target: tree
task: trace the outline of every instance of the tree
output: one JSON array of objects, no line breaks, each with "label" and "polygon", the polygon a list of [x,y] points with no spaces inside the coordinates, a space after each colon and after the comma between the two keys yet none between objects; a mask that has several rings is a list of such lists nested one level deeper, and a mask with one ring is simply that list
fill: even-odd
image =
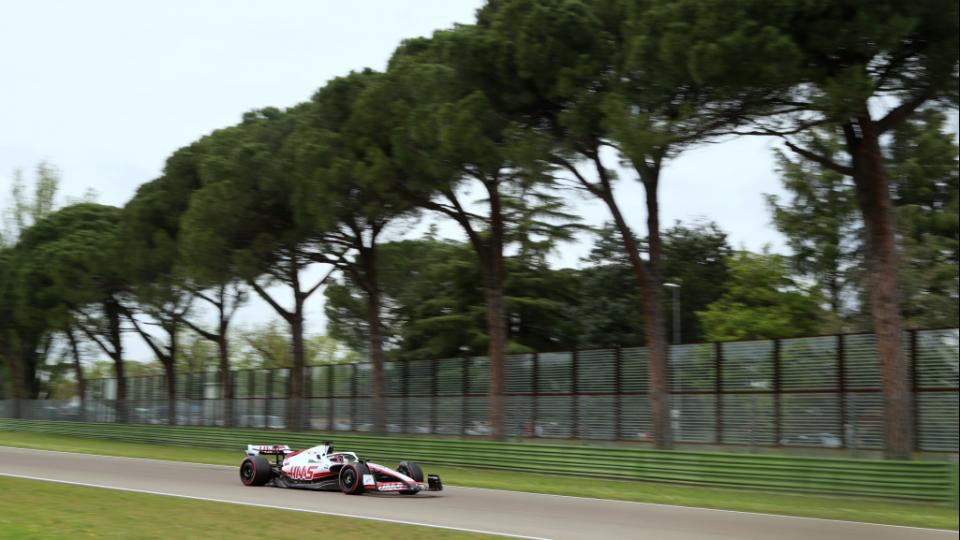
[{"label": "tree", "polygon": [[[384,341],[395,359],[431,359],[482,353],[488,348],[482,281],[472,248],[464,243],[429,236],[422,239],[391,242],[380,246],[377,264],[384,311],[382,319]],[[325,292],[329,334],[359,351],[367,352],[367,320],[363,289],[354,283],[350,275],[345,275],[342,280],[329,286]]]},{"label": "tree", "polygon": [[123,302],[129,290],[129,285],[122,266],[118,265],[120,244],[118,232],[121,221],[121,210],[114,207],[90,203],[82,203],[63,208],[40,221],[23,233],[16,249],[22,256],[17,265],[18,278],[17,287],[21,294],[20,306],[29,306],[37,298],[46,306],[61,307],[69,312],[79,330],[112,359],[117,383],[116,409],[118,422],[127,422],[126,389],[122,336],[122,318],[127,308]]},{"label": "tree", "polygon": [[[181,250],[182,218],[188,209],[193,193],[201,187],[197,145],[181,148],[168,159],[162,176],[142,186],[124,208],[124,245],[135,293],[143,311],[159,325],[168,336],[163,344],[128,313],[134,328],[154,352],[165,369],[170,423],[175,423],[176,376],[178,361],[177,335],[184,324],[198,335],[216,345],[218,353],[218,374],[225,426],[233,425],[233,387],[230,377],[230,365],[228,329],[235,311],[245,301],[245,290],[218,262],[193,265],[184,260]],[[216,311],[216,323],[212,331],[196,320],[195,300],[201,300]]]},{"label": "tree", "polygon": [[[856,286],[854,275],[859,257],[861,225],[856,215],[856,201],[852,183],[844,175],[804,159],[792,159],[789,155],[777,149],[776,156],[783,186],[791,195],[791,200],[782,204],[776,195],[767,195],[767,202],[773,214],[773,221],[778,230],[787,237],[788,245],[791,249],[793,266],[800,275],[814,279],[829,303],[834,316],[842,317],[845,293]],[[828,133],[820,134],[812,133],[806,137],[805,145],[834,159],[841,150],[840,142]]]},{"label": "tree", "polygon": [[176,186],[164,176],[140,187],[134,197],[124,208],[122,242],[127,258],[126,269],[141,312],[150,317],[168,337],[163,341],[147,330],[146,323],[139,321],[132,310],[124,309],[123,313],[137,333],[154,353],[164,370],[167,389],[168,422],[173,426],[176,422],[178,336],[181,324],[179,319],[190,309],[191,294],[182,287],[182,280],[176,269],[177,261],[176,235],[180,216],[185,208],[184,200],[190,195],[181,193],[179,199],[180,205],[169,204],[177,193]]},{"label": "tree", "polygon": [[394,186],[409,184],[394,155],[390,135],[399,122],[389,107],[382,106],[393,100],[392,87],[381,74],[368,70],[331,81],[315,94],[310,105],[304,109],[299,129],[294,135],[297,168],[308,187],[319,229],[323,231],[319,238],[325,248],[312,253],[313,260],[333,265],[350,276],[351,281],[362,289],[365,297],[367,349],[372,364],[373,432],[386,434],[386,404],[381,287],[378,273],[379,239],[391,223],[413,214],[416,208],[411,197]]},{"label": "tree", "polygon": [[[599,229],[597,240],[589,256],[582,260],[589,265],[579,271],[580,298],[577,319],[580,323],[581,345],[590,347],[641,346],[644,341],[644,319],[643,302],[635,283],[635,277],[627,255],[623,251],[619,232],[613,224],[609,223]],[[725,233],[714,222],[696,221],[688,225],[678,222],[663,232],[663,280],[681,284],[680,320],[684,341],[697,341],[705,339],[696,312],[704,309],[723,295],[729,276],[727,261],[732,252]],[[643,253],[646,248],[646,241],[636,238],[635,243]],[[664,308],[670,317],[671,304],[665,302]]]},{"label": "tree", "polygon": [[759,255],[743,251],[732,256],[729,262],[730,278],[723,295],[704,310],[697,313],[708,340],[715,341],[784,338],[814,334],[820,325],[823,314],[818,293],[806,290],[791,278],[789,265],[785,257],[765,251]]},{"label": "tree", "polygon": [[[292,364],[292,351],[288,332],[274,321],[242,329],[239,333],[239,342],[234,348],[239,357],[237,363],[246,369],[255,368],[289,368]],[[305,365],[310,366],[345,363],[353,363],[362,361],[362,357],[334,338],[326,335],[315,335],[305,338]]]},{"label": "tree", "polygon": [[[864,226],[864,253],[867,281],[867,295],[877,339],[883,380],[886,457],[908,459],[913,449],[911,403],[907,363],[903,353],[902,318],[899,309],[897,277],[898,259],[893,201],[889,188],[890,176],[881,148],[881,140],[925,106],[939,102],[957,104],[960,8],[953,0],[935,0],[907,3],[890,0],[865,3],[850,1],[795,2],[771,11],[766,2],[738,3],[736,7],[748,6],[743,18],[765,26],[778,42],[786,41],[790,54],[779,61],[767,64],[795,77],[792,95],[775,97],[774,116],[762,117],[754,133],[780,136],[792,152],[852,179]],[[814,128],[829,128],[840,134],[848,160],[838,160],[807,147],[794,137]],[[766,86],[765,68],[759,67],[750,85]],[[712,41],[722,43],[726,35]],[[881,103],[896,103],[890,108]]]},{"label": "tree", "polygon": [[61,180],[60,172],[55,166],[46,161],[42,161],[36,165],[33,196],[29,198],[21,169],[15,170],[11,187],[11,199],[14,205],[6,210],[6,234],[0,233],[0,247],[6,243],[13,244],[22,232],[43,218],[52,213],[55,207],[55,200]]},{"label": "tree", "polygon": [[[544,187],[552,181],[550,166],[531,157],[541,155],[547,141],[543,134],[523,126],[517,116],[496,107],[492,96],[473,86],[470,59],[489,65],[489,38],[472,27],[459,27],[453,30],[438,33],[428,40],[416,40],[405,43],[393,57],[389,71],[395,82],[395,95],[408,97],[409,114],[403,129],[398,131],[395,143],[398,147],[397,154],[410,178],[417,181],[407,189],[412,198],[419,198],[418,205],[453,220],[462,228],[478,259],[483,285],[490,368],[489,400],[491,425],[496,438],[504,438],[504,363],[507,347],[507,306],[504,291],[507,275],[504,252],[508,239],[508,200]],[[479,189],[485,199],[471,205],[465,191],[471,188]]]},{"label": "tree", "polygon": [[[515,98],[501,98],[503,106],[525,111],[531,123],[554,136],[555,148],[547,160],[566,169],[576,187],[603,201],[612,216],[643,300],[645,342],[648,348],[651,412],[655,447],[671,447],[665,329],[662,300],[662,264],[663,244],[660,234],[658,190],[664,165],[689,147],[714,139],[741,122],[744,109],[768,91],[724,83],[747,75],[741,69],[717,69],[716,63],[734,67],[745,56],[779,61],[781,48],[764,42],[734,17],[723,20],[742,34],[740,40],[729,40],[709,50],[686,47],[686,39],[714,29],[691,24],[690,3],[655,4],[602,1],[587,3],[559,0],[492,2],[478,13],[478,26],[489,30],[501,44],[490,72],[497,74],[491,83]],[[614,149],[644,187],[646,208],[647,257],[643,260],[633,232],[614,195],[615,174],[608,163],[610,149]]]},{"label": "tree", "polygon": [[[304,304],[325,282],[326,276],[311,285],[302,283],[302,272],[312,264],[316,253],[325,254],[318,240],[319,232],[307,186],[296,172],[290,138],[297,125],[299,109],[284,111],[268,108],[246,114],[240,125],[216,132],[198,142],[199,175],[203,186],[191,196],[190,205],[182,220],[181,252],[195,272],[221,277],[227,274],[245,282],[290,326],[293,360],[288,407],[288,424],[292,430],[301,430],[304,424],[302,404],[304,385]],[[289,288],[293,298],[293,308],[283,307],[267,289],[275,284]]]},{"label": "tree", "polygon": [[[24,292],[18,290],[17,279],[18,260],[23,257],[8,246],[13,246],[23,232],[52,213],[60,180],[59,170],[47,162],[37,164],[32,198],[28,194],[21,170],[15,171],[11,189],[12,207],[4,210],[5,231],[0,231],[0,319],[0,364],[6,369],[10,383],[7,392],[15,401],[15,415],[19,415],[19,400],[37,396],[39,389],[36,374],[38,365],[43,363],[42,355],[49,349],[49,335],[46,327],[45,314],[35,309],[28,303],[20,303],[18,308],[17,296]],[[77,375],[82,381],[82,372]]]},{"label": "tree", "polygon": [[[944,131],[944,115],[937,110],[928,109],[899,127],[883,148],[889,171],[898,231],[897,243],[902,255],[899,263],[900,301],[906,324],[915,327],[944,327],[957,325],[957,206],[957,147],[954,134]],[[803,159],[792,160],[784,153],[778,152],[784,186],[792,197],[784,205],[775,197],[768,196],[777,228],[788,238],[795,270],[819,283],[835,314],[843,318],[845,326],[857,328],[864,323],[854,309],[866,304],[861,260],[864,247],[855,190],[851,179],[818,163]],[[839,141],[827,133],[811,135],[805,146],[839,161],[841,149]]]},{"label": "tree", "polygon": [[885,149],[890,176],[902,254],[899,271],[902,310],[906,325],[914,327],[955,327],[960,323],[958,313],[958,271],[960,260],[960,190],[958,179],[958,147],[955,134],[947,131],[945,114],[935,109],[926,109],[899,126]]},{"label": "tree", "polygon": [[[442,240],[429,235],[417,240],[405,240],[383,244],[380,249],[379,268],[384,304],[384,338],[389,347],[388,356],[396,360],[437,359],[483,354],[488,348],[482,280],[472,247],[462,242]],[[568,349],[576,343],[580,325],[574,315],[579,282],[574,270],[553,270],[526,257],[507,257],[508,277],[504,294],[508,321],[506,350],[511,353]],[[326,309],[330,334],[362,350],[366,346],[363,326],[366,322],[362,290],[346,278],[327,287]]]},{"label": "tree", "polygon": [[[635,276],[627,256],[624,252],[619,232],[612,223],[607,223],[597,230],[596,240],[589,255],[580,261],[588,265],[579,271],[580,295],[576,317],[580,324],[579,346],[596,348],[642,346],[644,342],[644,319],[643,300],[636,285]],[[637,246],[642,244],[637,240]]]},{"label": "tree", "polygon": [[[678,222],[663,232],[663,280],[680,284],[681,309],[680,316],[683,342],[700,341],[706,338],[696,314],[721,297],[730,278],[728,262],[734,253],[727,240],[727,234],[714,222],[699,220],[689,224]],[[675,341],[671,330],[671,342]],[[665,312],[670,306],[664,306]]]}]

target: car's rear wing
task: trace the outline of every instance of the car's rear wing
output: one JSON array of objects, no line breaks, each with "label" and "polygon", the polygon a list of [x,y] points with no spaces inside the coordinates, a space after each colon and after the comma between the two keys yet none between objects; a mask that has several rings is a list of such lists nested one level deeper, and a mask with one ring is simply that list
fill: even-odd
[{"label": "car's rear wing", "polygon": [[246,452],[248,456],[261,455],[278,455],[282,456],[294,452],[288,445],[247,445],[247,450]]}]

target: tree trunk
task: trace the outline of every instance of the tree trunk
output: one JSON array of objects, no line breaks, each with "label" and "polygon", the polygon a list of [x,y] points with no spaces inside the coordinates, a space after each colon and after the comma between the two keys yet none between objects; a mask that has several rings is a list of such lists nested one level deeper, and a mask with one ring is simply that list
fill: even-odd
[{"label": "tree trunk", "polygon": [[[488,350],[490,373],[489,401],[491,426],[495,440],[505,440],[506,436],[504,391],[506,344],[507,338],[506,309],[504,296],[505,270],[503,253],[504,229],[501,201],[497,183],[493,182],[488,188],[490,204],[491,227],[484,274],[484,290],[487,310]],[[481,256],[481,265],[485,262]]]},{"label": "tree trunk", "polygon": [[829,299],[831,307],[831,311],[835,316],[839,317],[840,313],[840,283],[838,275],[838,271],[835,269],[830,272],[828,279]]},{"label": "tree trunk", "polygon": [[659,236],[657,206],[655,197],[657,189],[653,187],[653,201],[648,188],[647,196],[648,216],[648,227],[651,227],[650,209],[651,201],[655,210],[652,214],[653,231],[651,246],[651,261],[657,259],[649,268],[639,256],[639,248],[632,233],[609,190],[604,199],[619,231],[633,271],[634,276],[644,301],[644,328],[648,357],[650,406],[654,448],[667,449],[672,448],[672,438],[670,428],[669,394],[666,338],[658,271],[659,265]]},{"label": "tree trunk", "polygon": [[42,357],[38,354],[39,340],[37,340],[37,344],[32,344],[28,347],[22,349],[22,357],[23,371],[22,376],[27,399],[35,401],[39,399],[39,381],[37,377],[37,364],[45,355]]},{"label": "tree trunk", "polygon": [[66,330],[66,334],[71,348],[71,352],[73,357],[75,373],[77,382],[76,389],[79,400],[79,421],[85,421],[86,415],[86,384],[83,367],[81,361],[81,357],[77,340],[72,328],[69,325]]},{"label": "tree trunk", "polygon": [[380,293],[378,283],[376,254],[375,247],[362,249],[360,254],[366,285],[369,335],[367,340],[372,364],[373,400],[373,430],[376,435],[386,435],[386,409],[384,381],[384,356],[381,323],[381,316]]},{"label": "tree trunk", "polygon": [[160,359],[164,364],[168,380],[167,389],[169,410],[174,414],[169,414],[168,424],[172,426],[177,424],[176,411],[176,403],[177,399],[176,392],[177,382],[176,378],[177,374],[176,366],[178,347],[177,336],[178,322],[174,319],[165,323],[164,326],[168,333],[169,337],[169,347],[166,355]]},{"label": "tree trunk", "polygon": [[654,448],[669,449],[673,447],[670,412],[668,351],[665,320],[662,300],[663,294],[660,268],[662,255],[662,244],[660,236],[658,195],[659,165],[655,165],[648,173],[648,177],[643,179],[646,201],[649,254],[646,272],[646,286],[641,288],[644,304],[645,323],[644,328],[648,356],[649,376],[649,389]]},{"label": "tree trunk", "polygon": [[881,367],[884,402],[885,454],[888,459],[911,459],[913,449],[912,406],[909,371],[903,351],[902,336],[902,324],[899,309],[897,282],[898,268],[894,214],[880,146],[878,128],[865,111],[861,116],[844,126],[847,148],[853,162],[854,178],[858,201],[864,219],[865,251],[867,274],[868,297],[875,330]]},{"label": "tree trunk", "polygon": [[116,419],[117,423],[128,423],[129,419],[127,403],[126,380],[123,359],[123,353],[122,338],[120,328],[120,307],[116,300],[110,299],[104,303],[104,310],[109,326],[109,339],[112,349],[110,356],[114,363],[114,373],[116,381],[116,397],[115,401]]},{"label": "tree trunk", "polygon": [[6,363],[8,372],[9,380],[8,384],[9,398],[12,404],[12,409],[11,413],[14,418],[21,418],[23,414],[23,405],[21,401],[25,398],[27,392],[23,384],[23,377],[20,368],[20,358],[19,351],[13,343],[14,339],[11,339],[4,344],[4,357],[7,361]]},{"label": "tree trunk", "polygon": [[502,440],[506,439],[504,390],[506,339],[506,324],[505,305],[502,284],[495,276],[484,276],[485,285],[484,289],[486,305],[487,325],[489,341],[488,351],[490,371],[489,406],[490,422],[495,440]]},{"label": "tree trunk", "polygon": [[304,346],[303,311],[302,300],[298,289],[295,293],[297,297],[295,310],[290,321],[293,358],[293,364],[290,374],[290,389],[288,399],[288,428],[293,431],[300,431],[304,429],[303,413],[305,353]]},{"label": "tree trunk", "polygon": [[235,426],[234,411],[234,395],[229,362],[229,344],[226,335],[226,325],[221,319],[220,332],[216,341],[218,347],[219,361],[218,366],[219,376],[220,394],[223,405],[223,418],[224,426],[231,427]]},{"label": "tree trunk", "polygon": [[177,407],[176,409],[177,397],[176,370],[173,362],[168,362],[164,361],[163,364],[166,381],[167,407],[168,425],[173,426],[177,425]]}]

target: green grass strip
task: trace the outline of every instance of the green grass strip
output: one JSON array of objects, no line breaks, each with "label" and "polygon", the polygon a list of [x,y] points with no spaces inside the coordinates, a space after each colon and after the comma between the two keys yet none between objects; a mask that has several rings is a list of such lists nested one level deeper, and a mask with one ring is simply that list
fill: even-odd
[{"label": "green grass strip", "polygon": [[[446,484],[450,485],[643,502],[855,521],[957,530],[958,526],[958,512],[948,504],[895,501],[861,498],[791,494],[764,491],[661,484],[636,481],[624,481],[553,476],[533,473],[425,465],[426,472],[440,474]],[[243,456],[243,448],[228,450],[124,442],[32,433],[0,431],[0,445],[107,455],[230,465],[237,465]],[[348,445],[342,444],[341,449],[349,450]]]}]

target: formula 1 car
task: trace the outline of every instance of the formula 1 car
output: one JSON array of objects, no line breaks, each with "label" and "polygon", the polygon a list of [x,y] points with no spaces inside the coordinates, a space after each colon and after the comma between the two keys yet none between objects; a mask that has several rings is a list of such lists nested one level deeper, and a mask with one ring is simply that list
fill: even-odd
[{"label": "formula 1 car", "polygon": [[[334,491],[338,490],[349,495],[359,495],[366,491],[377,492],[396,492],[402,495],[413,495],[421,491],[442,491],[442,483],[438,475],[429,475],[425,478],[420,466],[412,461],[401,461],[397,468],[393,469],[360,459],[354,452],[335,452],[331,442],[327,441],[319,445],[303,450],[296,451],[285,445],[248,445],[245,458],[240,465],[239,473],[242,483],[247,486],[272,486]],[[275,456],[273,464],[265,456]]]}]

